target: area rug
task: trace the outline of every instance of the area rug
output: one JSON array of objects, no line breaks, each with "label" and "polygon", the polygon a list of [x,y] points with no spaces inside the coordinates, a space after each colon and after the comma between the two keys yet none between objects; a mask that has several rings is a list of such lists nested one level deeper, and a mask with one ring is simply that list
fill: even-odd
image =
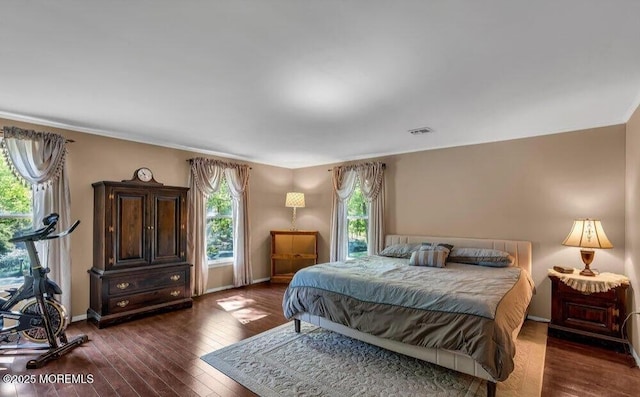
[{"label": "area rug", "polygon": [[[301,333],[297,335],[291,322],[208,354],[202,357],[204,361],[260,396],[266,397],[289,396],[333,396],[337,397],[374,396],[456,396],[474,397],[486,396],[486,385],[485,381],[396,353],[307,324],[303,322]],[[498,397],[539,396],[541,391],[547,333],[547,324],[526,321],[518,339],[515,369],[507,381],[498,383],[497,392]]]}]

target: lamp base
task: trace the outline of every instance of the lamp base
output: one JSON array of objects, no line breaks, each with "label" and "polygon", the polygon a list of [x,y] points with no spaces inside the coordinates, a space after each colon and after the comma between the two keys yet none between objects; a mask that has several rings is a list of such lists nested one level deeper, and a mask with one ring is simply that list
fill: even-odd
[{"label": "lamp base", "polygon": [[595,277],[596,275],[587,265],[580,273],[580,275],[584,276]]},{"label": "lamp base", "polygon": [[585,268],[579,274],[583,276],[594,277],[597,275],[590,269],[590,265],[593,260],[595,255],[595,251],[593,250],[581,250],[581,257],[585,266]]},{"label": "lamp base", "polygon": [[290,230],[293,231],[297,231],[296,224],[296,207],[293,207],[292,217],[291,226]]}]

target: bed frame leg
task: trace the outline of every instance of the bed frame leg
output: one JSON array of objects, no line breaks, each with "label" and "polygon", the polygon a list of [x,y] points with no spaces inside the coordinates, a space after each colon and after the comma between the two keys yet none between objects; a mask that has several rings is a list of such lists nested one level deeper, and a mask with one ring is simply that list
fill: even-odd
[{"label": "bed frame leg", "polygon": [[495,397],[496,395],[496,386],[497,386],[496,382],[488,381],[487,382],[487,397]]},{"label": "bed frame leg", "polygon": [[294,319],[294,325],[295,331],[296,333],[300,333],[301,329],[301,320],[297,319]]}]

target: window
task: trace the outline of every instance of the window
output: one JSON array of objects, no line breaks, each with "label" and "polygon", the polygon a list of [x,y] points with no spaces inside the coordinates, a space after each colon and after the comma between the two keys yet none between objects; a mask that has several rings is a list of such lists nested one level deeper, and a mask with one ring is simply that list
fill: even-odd
[{"label": "window", "polygon": [[367,243],[368,229],[368,204],[364,197],[360,187],[360,182],[358,181],[352,194],[348,201],[347,208],[348,249],[348,258],[355,258],[367,255],[368,241]]},{"label": "window", "polygon": [[207,204],[207,234],[206,238],[207,244],[207,257],[210,264],[217,264],[233,262],[233,230],[232,207],[232,200],[226,180],[226,178],[222,178],[218,191],[209,197]]},{"label": "window", "polygon": [[15,244],[8,241],[18,231],[31,228],[32,222],[32,202],[31,189],[23,184],[14,176],[4,160],[0,157],[0,287],[15,286],[22,284],[24,273],[29,271],[29,258],[24,243]]}]

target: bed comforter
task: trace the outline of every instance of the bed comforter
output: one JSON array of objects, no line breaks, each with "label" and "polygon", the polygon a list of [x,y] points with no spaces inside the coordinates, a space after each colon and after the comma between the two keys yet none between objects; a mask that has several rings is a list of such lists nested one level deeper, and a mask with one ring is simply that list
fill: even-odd
[{"label": "bed comforter", "polygon": [[370,256],[361,259],[315,265],[297,272],[285,293],[283,303],[284,314],[289,319],[306,312],[372,335],[414,345],[460,351],[472,357],[497,381],[505,380],[514,369],[515,345],[512,334],[522,323],[534,290],[534,284],[527,272],[517,267],[495,268],[450,263],[444,268],[409,266],[407,259]]}]

